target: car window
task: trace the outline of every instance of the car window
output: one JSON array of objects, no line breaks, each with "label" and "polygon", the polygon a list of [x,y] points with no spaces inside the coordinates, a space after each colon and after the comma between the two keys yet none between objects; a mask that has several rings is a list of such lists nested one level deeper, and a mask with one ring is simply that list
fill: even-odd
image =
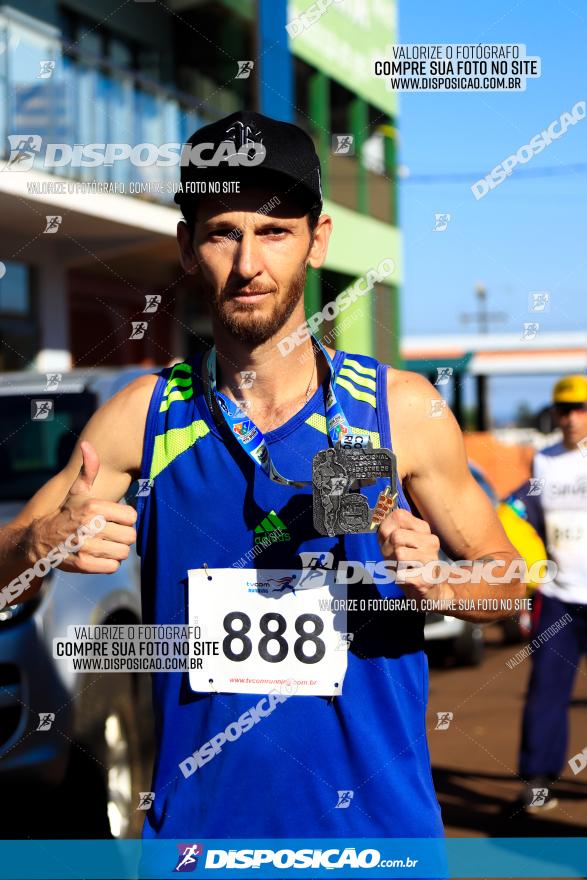
[{"label": "car window", "polygon": [[0,454],[0,501],[27,501],[46,482],[66,465],[82,430],[96,408],[96,398],[91,392],[76,393],[11,395],[0,395],[0,419],[1,431]]}]

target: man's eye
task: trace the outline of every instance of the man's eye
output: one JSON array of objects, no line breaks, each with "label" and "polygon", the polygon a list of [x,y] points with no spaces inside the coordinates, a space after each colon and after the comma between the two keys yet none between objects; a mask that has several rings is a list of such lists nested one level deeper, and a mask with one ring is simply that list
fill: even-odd
[{"label": "man's eye", "polygon": [[236,240],[240,238],[240,234],[239,230],[235,229],[226,229],[214,229],[210,231],[210,237],[214,237],[216,238],[220,237],[224,238],[228,238]]},{"label": "man's eye", "polygon": [[264,230],[264,234],[275,235],[279,235],[283,234],[287,231],[285,228],[279,227],[273,227],[268,229]]}]

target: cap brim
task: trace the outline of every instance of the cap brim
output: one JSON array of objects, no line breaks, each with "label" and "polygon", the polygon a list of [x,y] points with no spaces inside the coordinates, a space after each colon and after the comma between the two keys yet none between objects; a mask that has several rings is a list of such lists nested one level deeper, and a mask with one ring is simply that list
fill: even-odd
[{"label": "cap brim", "polygon": [[553,404],[563,403],[578,404],[587,403],[587,395],[574,393],[557,394],[553,399]]}]

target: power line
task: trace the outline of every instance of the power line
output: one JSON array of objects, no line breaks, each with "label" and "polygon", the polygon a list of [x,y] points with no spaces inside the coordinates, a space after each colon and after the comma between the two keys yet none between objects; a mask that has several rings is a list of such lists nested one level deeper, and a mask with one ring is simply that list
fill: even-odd
[{"label": "power line", "polygon": [[[406,177],[398,176],[398,183],[429,183],[464,182],[473,183],[485,177],[488,172],[467,172],[463,173],[433,174],[410,174]],[[554,176],[582,173],[587,172],[587,162],[566,165],[550,166],[534,169],[529,169],[513,173],[509,176],[509,180]]]}]

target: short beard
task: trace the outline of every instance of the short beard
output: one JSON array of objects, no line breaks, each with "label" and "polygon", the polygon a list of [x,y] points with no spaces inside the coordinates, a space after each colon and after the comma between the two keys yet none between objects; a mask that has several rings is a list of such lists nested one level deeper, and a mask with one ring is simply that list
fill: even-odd
[{"label": "short beard", "polygon": [[277,334],[290,318],[303,295],[307,270],[306,264],[303,263],[287,289],[285,297],[282,301],[274,300],[274,307],[271,315],[255,318],[251,317],[247,320],[248,315],[259,309],[255,304],[239,303],[236,309],[231,297],[222,293],[219,299],[215,298],[211,287],[201,275],[196,282],[197,293],[203,294],[213,315],[235,340],[246,345],[257,346],[265,343]]}]

